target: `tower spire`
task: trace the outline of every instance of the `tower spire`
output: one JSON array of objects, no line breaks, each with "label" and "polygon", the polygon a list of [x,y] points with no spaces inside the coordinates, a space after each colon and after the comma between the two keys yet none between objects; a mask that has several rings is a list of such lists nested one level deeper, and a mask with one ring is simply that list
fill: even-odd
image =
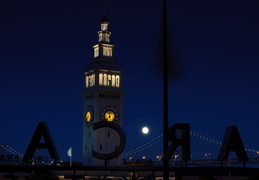
[{"label": "tower spire", "polygon": [[106,13],[106,0],[103,0],[103,14],[105,17]]},{"label": "tower spire", "polygon": [[108,43],[110,42],[110,38],[111,32],[109,31],[108,30],[109,21],[108,20],[105,15],[104,17],[103,15],[103,18],[101,20],[101,29],[102,30],[98,31],[99,38],[99,42],[104,43]]},{"label": "tower spire", "polygon": [[110,43],[110,37],[111,33],[108,29],[109,22],[105,15],[103,16],[101,20],[101,25],[100,30],[96,33],[98,33],[98,42],[94,47],[93,45],[94,51],[94,58],[98,58],[97,59],[100,57],[105,58],[112,58],[114,57],[113,53],[114,45]]}]

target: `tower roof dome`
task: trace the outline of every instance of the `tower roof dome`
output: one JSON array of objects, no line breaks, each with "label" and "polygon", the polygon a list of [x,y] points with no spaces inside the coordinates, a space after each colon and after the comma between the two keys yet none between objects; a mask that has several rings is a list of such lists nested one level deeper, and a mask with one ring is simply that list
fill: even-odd
[{"label": "tower roof dome", "polygon": [[103,18],[101,20],[102,24],[104,22],[109,22],[107,18],[105,17],[107,16],[103,16]]}]

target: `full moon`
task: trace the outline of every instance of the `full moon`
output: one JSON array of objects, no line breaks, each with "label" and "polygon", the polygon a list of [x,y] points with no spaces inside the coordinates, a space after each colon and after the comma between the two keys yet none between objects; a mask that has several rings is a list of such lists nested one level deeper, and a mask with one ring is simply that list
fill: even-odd
[{"label": "full moon", "polygon": [[149,130],[147,127],[143,127],[142,130],[143,135],[144,134],[148,134]]}]

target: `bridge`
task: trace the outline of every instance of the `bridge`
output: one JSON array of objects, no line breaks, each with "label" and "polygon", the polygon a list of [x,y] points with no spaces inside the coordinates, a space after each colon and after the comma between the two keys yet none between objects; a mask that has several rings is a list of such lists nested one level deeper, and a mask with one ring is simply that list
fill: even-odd
[{"label": "bridge", "polygon": [[[106,167],[84,166],[80,163],[73,163],[71,167],[67,162],[59,162],[56,166],[46,157],[34,157],[31,164],[28,166],[22,160],[24,155],[7,144],[0,144],[0,179],[11,179],[16,180],[22,177],[25,179],[32,179],[32,177],[38,179],[43,179],[46,177],[50,178],[50,176],[58,177],[60,179],[72,179],[109,180],[114,179],[135,180],[139,179],[148,180],[154,180],[157,178],[162,179],[164,172],[168,171],[171,179],[181,180],[184,177],[195,177],[199,179],[216,179],[216,177],[222,177],[221,179],[232,177],[232,179],[246,179],[259,177],[259,169],[255,168],[259,162],[259,158],[255,157],[251,157],[248,162],[246,162],[245,166],[233,157],[223,164],[218,160],[210,158],[210,154],[205,154],[203,159],[192,160],[188,161],[187,165],[182,161],[180,152],[175,152],[170,161],[169,162],[169,168],[164,168],[161,160],[161,156],[157,156],[155,160],[150,161],[144,157],[141,159],[134,160],[134,156],[143,151],[149,151],[152,146],[160,146],[163,141],[163,135],[160,135],[147,142],[123,153],[123,159],[131,159],[131,161],[125,161],[124,166],[114,167]],[[221,146],[222,142],[215,140],[194,132],[190,132],[191,137],[203,141],[203,142],[215,144]],[[246,151],[255,155],[258,155],[258,151],[250,148],[245,148]],[[248,164],[254,166],[248,168]]]},{"label": "bridge", "polygon": [[[145,143],[138,146],[130,150],[123,153],[123,157],[125,164],[143,164],[143,161],[145,165],[161,167],[162,165],[161,157],[162,157],[161,151],[156,153],[161,155],[159,155],[149,161],[150,160],[145,157],[138,158],[134,159],[139,153],[143,153],[144,151],[149,152],[151,147],[157,146],[161,146],[163,139],[163,135],[161,134]],[[0,165],[7,164],[19,164],[24,165],[23,158],[23,154],[17,151],[13,148],[6,144],[0,144]],[[211,158],[211,153],[204,154],[204,159],[188,160],[188,166],[213,166],[220,165],[220,162],[216,159]],[[204,142],[215,144],[221,147],[222,142],[205,136],[195,132],[191,131],[190,134],[192,138],[195,138]],[[169,166],[174,167],[183,167],[184,163],[181,158],[180,148],[179,151],[175,152],[170,161],[169,162]],[[254,156],[249,158],[249,161],[245,164],[251,164],[256,165],[259,163],[259,159],[258,155],[259,151],[254,149],[249,148],[245,148],[245,152],[246,151],[253,154]],[[52,165],[50,158],[46,156],[35,156],[32,160],[34,164],[39,164]],[[225,162],[227,166],[241,164],[236,158],[232,158]],[[69,163],[59,162],[64,165]],[[79,162],[75,164],[80,164],[80,162]]]}]

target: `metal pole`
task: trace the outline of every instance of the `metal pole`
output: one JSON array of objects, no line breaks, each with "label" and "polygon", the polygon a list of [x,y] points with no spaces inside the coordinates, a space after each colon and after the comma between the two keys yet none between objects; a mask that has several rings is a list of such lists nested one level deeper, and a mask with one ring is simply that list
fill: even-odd
[{"label": "metal pole", "polygon": [[[164,81],[163,84],[164,92],[163,96],[164,100],[164,109],[163,114],[164,112],[164,117],[163,122],[164,120],[163,129],[163,140],[164,138],[163,145],[163,153],[165,156],[165,153],[168,148],[168,139],[167,135],[168,125],[168,63],[167,41],[167,17],[166,4],[166,0],[164,0],[163,3],[163,77]],[[163,161],[163,166],[165,170],[163,173],[163,176],[164,180],[168,180],[169,178],[169,173],[166,169],[169,167],[167,158],[166,160],[165,158]]]}]

